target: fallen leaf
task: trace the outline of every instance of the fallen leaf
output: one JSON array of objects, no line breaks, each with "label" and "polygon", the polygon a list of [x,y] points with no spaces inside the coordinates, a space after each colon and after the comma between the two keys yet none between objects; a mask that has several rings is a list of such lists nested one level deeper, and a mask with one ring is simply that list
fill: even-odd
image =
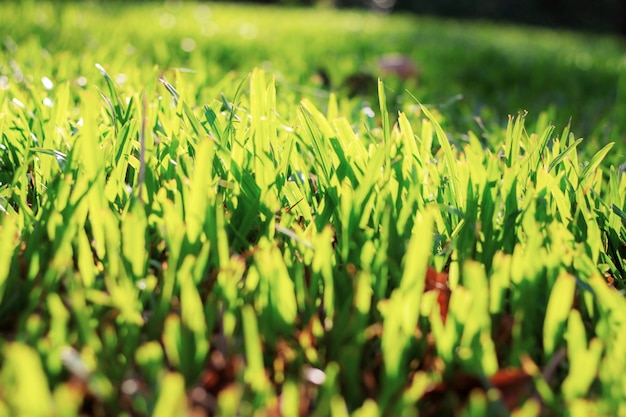
[{"label": "fallen leaf", "polygon": [[428,267],[426,274],[425,286],[424,291],[438,291],[437,301],[439,306],[442,320],[445,324],[447,318],[449,302],[451,291],[448,285],[449,274],[445,272],[437,272],[433,267]]}]

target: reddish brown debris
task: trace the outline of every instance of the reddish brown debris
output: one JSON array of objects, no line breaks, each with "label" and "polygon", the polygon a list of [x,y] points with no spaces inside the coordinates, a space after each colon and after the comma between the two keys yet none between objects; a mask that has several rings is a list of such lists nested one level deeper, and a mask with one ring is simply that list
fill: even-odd
[{"label": "reddish brown debris", "polygon": [[468,399],[470,393],[476,390],[486,392],[491,389],[497,389],[500,393],[500,400],[509,412],[515,410],[521,403],[532,395],[533,389],[532,376],[523,370],[516,368],[505,368],[488,378],[482,378],[478,376],[458,371],[450,380],[438,383],[428,389],[420,401],[423,409],[427,415],[441,415],[449,411],[451,407],[462,406]]},{"label": "reddish brown debris", "polygon": [[393,75],[403,80],[415,79],[419,78],[419,69],[415,63],[408,57],[400,54],[389,54],[380,57],[377,63],[377,66],[384,75]]},{"label": "reddish brown debris", "polygon": [[444,323],[446,322],[448,312],[449,300],[451,293],[451,291],[448,285],[448,273],[444,272],[437,272],[433,267],[428,267],[426,274],[426,278],[424,291],[438,291],[438,295],[437,300],[440,310],[441,317]]}]

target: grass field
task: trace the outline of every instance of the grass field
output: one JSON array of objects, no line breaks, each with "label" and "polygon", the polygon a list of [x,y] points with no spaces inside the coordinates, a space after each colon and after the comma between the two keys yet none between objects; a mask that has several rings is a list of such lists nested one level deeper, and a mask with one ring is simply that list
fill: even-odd
[{"label": "grass field", "polygon": [[[283,9],[188,3],[129,5],[0,3],[0,354],[0,416],[285,416],[626,415],[626,304],[622,290],[626,269],[625,86],[626,49],[618,39],[534,29],[316,9]],[[388,53],[402,53],[420,66],[420,76],[406,80],[390,75],[352,95],[344,80],[362,72],[377,78],[376,59]],[[330,88],[319,79],[327,72]]]}]

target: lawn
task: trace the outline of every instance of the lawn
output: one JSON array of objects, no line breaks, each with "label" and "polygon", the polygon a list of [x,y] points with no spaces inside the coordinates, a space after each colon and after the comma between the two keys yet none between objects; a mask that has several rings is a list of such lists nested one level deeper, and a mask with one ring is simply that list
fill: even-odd
[{"label": "lawn", "polygon": [[[570,415],[626,415],[626,304],[622,290],[626,272],[625,47],[617,38],[517,27],[323,9],[266,8],[220,4],[20,4],[0,2],[0,412],[0,416],[257,416]],[[420,69],[410,79],[381,74],[376,61],[392,52],[408,58]],[[356,74],[366,81],[355,91],[348,80]]]}]

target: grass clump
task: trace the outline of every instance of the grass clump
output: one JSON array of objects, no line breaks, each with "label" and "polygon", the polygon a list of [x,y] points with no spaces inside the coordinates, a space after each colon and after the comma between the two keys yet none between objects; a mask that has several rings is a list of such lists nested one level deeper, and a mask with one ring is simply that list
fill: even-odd
[{"label": "grass clump", "polygon": [[[22,81],[15,80],[15,65],[28,65],[16,49],[14,66],[2,70],[8,80],[0,92],[0,225],[0,380],[0,414],[31,416],[64,415],[410,415],[563,414],[580,410],[586,414],[624,414],[623,299],[626,179],[611,161],[624,150],[612,142],[592,150],[566,128],[558,131],[543,112],[530,124],[525,113],[509,119],[505,129],[491,124],[479,135],[446,134],[443,111],[405,97],[399,114],[389,110],[388,90],[379,80],[376,106],[333,94],[308,98],[263,69],[253,69],[247,77],[231,73],[208,83],[176,68],[123,66],[120,55],[103,47],[101,53],[125,71],[125,77],[113,77],[108,65],[76,62],[20,70]],[[85,81],[70,77],[79,66]]]}]

